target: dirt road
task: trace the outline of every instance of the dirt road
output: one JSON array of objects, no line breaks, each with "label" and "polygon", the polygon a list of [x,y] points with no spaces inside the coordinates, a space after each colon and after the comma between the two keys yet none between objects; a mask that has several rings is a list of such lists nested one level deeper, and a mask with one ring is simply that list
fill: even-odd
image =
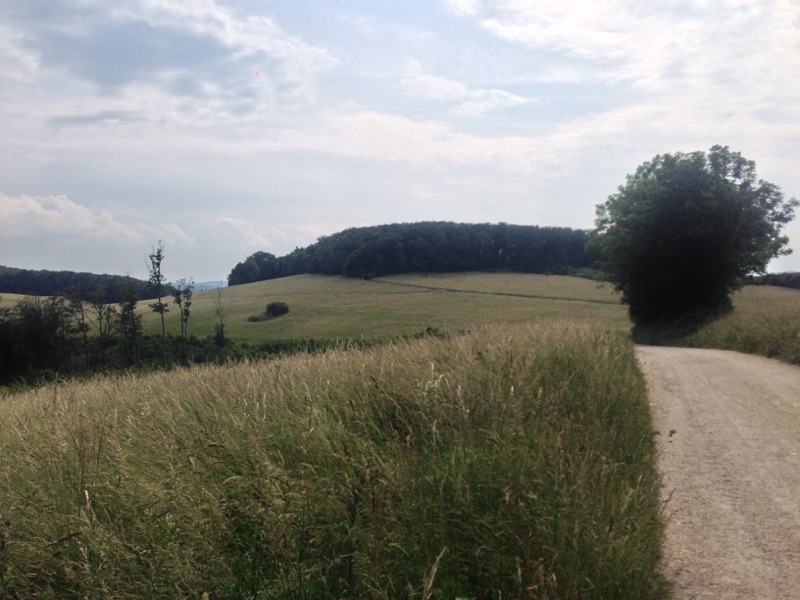
[{"label": "dirt road", "polygon": [[659,465],[663,478],[668,520],[665,554],[668,575],[675,584],[675,598],[800,599],[800,368],[759,357],[724,351],[655,347],[637,347],[637,354],[648,382],[659,446]]}]

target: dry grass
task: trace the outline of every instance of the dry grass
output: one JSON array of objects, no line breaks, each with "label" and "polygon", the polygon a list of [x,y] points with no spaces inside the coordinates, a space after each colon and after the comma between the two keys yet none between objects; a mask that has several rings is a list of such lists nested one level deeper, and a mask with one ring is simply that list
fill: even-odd
[{"label": "dry grass", "polygon": [[0,413],[0,596],[10,598],[457,598],[660,598],[665,588],[658,570],[661,528],[652,439],[645,389],[627,337],[584,327],[553,325],[545,327],[494,327],[449,339],[430,338],[359,351],[342,351],[263,362],[65,383],[2,398]]},{"label": "dry grass", "polygon": [[21,300],[26,297],[24,295],[8,293],[2,293],[0,296],[0,308],[13,308]]},{"label": "dry grass", "polygon": [[727,315],[707,325],[684,339],[682,343],[690,346],[722,348],[779,358],[794,364],[800,364],[800,290],[796,290],[770,286],[747,286],[733,296],[734,311]]}]

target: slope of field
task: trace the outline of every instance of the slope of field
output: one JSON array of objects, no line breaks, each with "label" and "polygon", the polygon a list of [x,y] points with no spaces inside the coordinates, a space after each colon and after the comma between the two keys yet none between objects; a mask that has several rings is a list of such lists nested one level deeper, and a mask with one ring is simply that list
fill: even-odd
[{"label": "slope of field", "polygon": [[12,308],[21,300],[26,297],[24,295],[11,293],[2,293],[0,296],[0,308]]},{"label": "slope of field", "polygon": [[[468,273],[461,274],[402,275],[368,280],[316,275],[301,275],[220,289],[226,335],[238,341],[256,342],[267,339],[304,338],[326,339],[347,338],[389,339],[400,335],[418,333],[430,327],[442,330],[457,331],[491,323],[511,324],[560,321],[601,323],[612,330],[628,330],[627,312],[610,286],[575,277],[496,273]],[[189,324],[190,332],[202,337],[213,334],[216,320],[214,305],[218,297],[216,291],[195,293]],[[269,321],[249,322],[247,317],[263,315],[266,305],[275,301],[286,302],[290,308],[289,314]],[[147,333],[160,333],[159,318],[142,302],[139,306]],[[179,329],[178,316],[175,312],[166,314],[167,330],[177,333]]]}]

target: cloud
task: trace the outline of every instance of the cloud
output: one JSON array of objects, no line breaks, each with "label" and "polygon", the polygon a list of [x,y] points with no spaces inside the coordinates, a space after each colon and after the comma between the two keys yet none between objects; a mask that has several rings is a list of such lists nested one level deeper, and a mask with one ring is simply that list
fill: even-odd
[{"label": "cloud", "polygon": [[[592,66],[591,77],[612,82],[626,82],[636,87],[661,93],[676,82],[733,85],[747,90],[754,81],[763,81],[780,69],[787,74],[796,73],[798,68],[797,29],[800,18],[800,5],[782,0],[760,3],[732,0],[709,3],[678,4],[665,2],[597,2],[593,0],[578,0],[568,3],[554,3],[547,1],[507,2],[495,7],[494,3],[474,2],[467,13],[477,19],[485,29],[502,39],[576,59]],[[731,71],[739,73],[738,82],[730,79]],[[676,90],[685,93],[696,90],[683,88]]]},{"label": "cloud", "polygon": [[[570,128],[574,135],[599,140],[585,125],[594,124],[626,141],[629,147],[654,148],[653,152],[706,149],[717,142],[733,146],[762,161],[781,161],[780,149],[792,146],[800,134],[800,86],[794,84],[800,71],[800,4],[784,0],[752,1],[726,0],[710,3],[577,0],[569,3],[529,0],[454,2],[450,6],[497,38],[532,50],[540,60],[533,62],[528,80],[548,86],[541,94],[547,100],[561,83],[571,86],[563,104],[591,90],[595,110],[567,120],[560,119],[546,136],[561,136]],[[601,99],[614,98],[612,105],[603,108]]]},{"label": "cloud", "polygon": [[480,7],[480,0],[444,0],[444,4],[453,12],[458,15],[474,15]]},{"label": "cloud", "polygon": [[4,225],[4,236],[11,238],[38,236],[69,238],[79,238],[85,241],[93,239],[123,243],[148,241],[152,239],[163,238],[185,245],[194,246],[196,241],[177,224],[165,222],[148,223],[138,219],[119,219],[106,210],[90,208],[73,201],[65,195],[34,196],[28,195],[11,196],[0,192],[0,219]]},{"label": "cloud", "polygon": [[119,110],[104,110],[89,114],[52,117],[48,121],[51,126],[56,127],[63,127],[93,125],[116,125],[135,122],[141,120],[140,114],[134,112]]},{"label": "cloud", "polygon": [[233,231],[237,240],[244,243],[245,247],[255,249],[268,248],[272,246],[270,240],[263,236],[254,228],[253,224],[237,218],[228,216],[218,216],[215,221],[219,224],[225,226]]},{"label": "cloud", "polygon": [[465,84],[446,77],[433,75],[422,72],[416,63],[411,66],[408,73],[400,82],[400,88],[409,98],[436,101],[454,107],[454,112],[464,116],[478,116],[487,112],[503,108],[520,106],[528,103],[532,100],[498,89],[476,88],[470,89]]},{"label": "cloud", "polygon": [[94,124],[91,114],[118,111],[151,109],[148,114],[156,120],[164,99],[177,115],[236,117],[263,113],[279,104],[303,106],[313,98],[313,82],[315,75],[335,62],[329,54],[283,32],[276,24],[266,17],[235,18],[230,12],[212,2],[171,3],[145,1],[116,4],[88,0],[77,5],[72,1],[49,0],[42,2],[13,3],[7,11],[11,27],[25,32],[5,39],[0,46],[0,55],[9,59],[8,71],[19,76],[38,70],[45,86],[50,83],[58,90],[63,78],[92,85],[100,105],[97,110],[64,115],[63,119],[75,118],[72,124]]},{"label": "cloud", "polygon": [[64,195],[38,196],[19,195],[14,197],[0,192],[0,218],[4,225],[4,235],[11,237],[23,237],[31,235],[75,235],[106,238],[138,238],[142,234],[137,228],[128,226],[118,221],[106,210],[93,210],[74,202]]},{"label": "cloud", "polygon": [[24,36],[13,27],[0,23],[0,76],[6,77],[13,80],[26,80],[32,76],[38,65],[38,61],[34,53],[23,47]]}]

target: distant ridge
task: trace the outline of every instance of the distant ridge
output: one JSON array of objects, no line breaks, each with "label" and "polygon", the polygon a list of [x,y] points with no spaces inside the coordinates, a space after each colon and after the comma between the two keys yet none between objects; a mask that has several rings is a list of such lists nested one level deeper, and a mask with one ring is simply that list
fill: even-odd
[{"label": "distant ridge", "polygon": [[127,295],[134,293],[139,300],[148,298],[148,282],[127,276],[65,271],[31,270],[0,266],[0,293],[11,293],[38,296],[66,295],[89,301],[101,295],[103,302],[118,303]]},{"label": "distant ridge", "polygon": [[217,289],[219,287],[227,287],[227,282],[224,278],[219,280],[200,282],[195,282],[194,291],[204,291]]},{"label": "distant ridge", "polygon": [[235,266],[228,277],[229,286],[306,273],[368,278],[411,272],[458,272],[494,270],[539,273],[564,274],[591,267],[596,259],[585,252],[588,231],[557,227],[542,227],[529,225],[491,224],[469,224],[449,222],[418,222],[351,228],[329,236],[320,237],[317,242],[279,258],[267,252],[257,252]]}]

